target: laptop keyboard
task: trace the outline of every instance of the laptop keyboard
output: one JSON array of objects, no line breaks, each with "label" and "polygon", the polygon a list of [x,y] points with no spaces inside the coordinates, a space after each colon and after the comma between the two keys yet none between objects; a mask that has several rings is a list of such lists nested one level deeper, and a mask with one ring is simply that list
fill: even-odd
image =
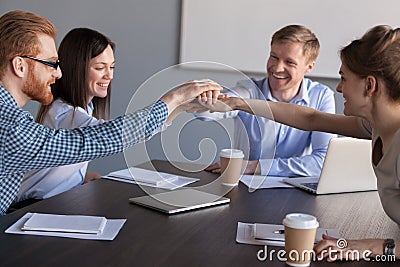
[{"label": "laptop keyboard", "polygon": [[317,190],[318,183],[302,183],[300,184],[306,187],[311,188],[315,190]]}]

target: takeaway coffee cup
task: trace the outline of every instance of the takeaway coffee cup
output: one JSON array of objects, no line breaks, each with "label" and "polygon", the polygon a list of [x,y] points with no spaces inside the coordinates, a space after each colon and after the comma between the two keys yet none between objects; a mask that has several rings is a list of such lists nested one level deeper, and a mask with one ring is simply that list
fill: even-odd
[{"label": "takeaway coffee cup", "polygon": [[242,150],[234,149],[224,149],[220,151],[221,173],[221,179],[222,179],[221,183],[225,185],[232,186],[236,186],[238,183],[240,178],[244,154]]},{"label": "takeaway coffee cup", "polygon": [[309,266],[312,259],[313,253],[313,248],[315,239],[316,231],[319,225],[318,221],[314,216],[306,214],[298,213],[293,213],[291,214],[287,214],[283,222],[285,239],[286,263],[291,266]]}]

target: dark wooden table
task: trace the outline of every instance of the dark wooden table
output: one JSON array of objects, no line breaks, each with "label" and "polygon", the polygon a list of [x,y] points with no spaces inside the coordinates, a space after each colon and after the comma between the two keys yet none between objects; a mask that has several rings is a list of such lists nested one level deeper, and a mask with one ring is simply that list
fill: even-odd
[{"label": "dark wooden table", "polygon": [[[0,266],[147,266],[286,266],[284,262],[274,261],[258,261],[257,252],[264,247],[259,246],[239,244],[235,241],[238,222],[280,224],[287,213],[296,212],[305,212],[317,216],[321,226],[325,228],[338,227],[345,237],[380,237],[386,235],[398,237],[399,231],[396,225],[385,216],[381,208],[375,192],[358,193],[322,196],[315,196],[296,189],[270,189],[258,190],[252,193],[241,183],[227,195],[231,200],[230,204],[168,216],[158,212],[128,203],[128,198],[145,194],[139,186],[103,179],[79,187],[49,199],[44,200],[0,218],[0,247],[1,255]],[[104,216],[110,219],[127,218],[126,222],[114,241],[99,241],[24,235],[3,234],[5,230],[27,212],[35,212],[61,214],[75,214]],[[165,161],[152,161],[153,165],[161,171],[201,178],[195,185],[204,184],[216,178],[214,174],[203,172],[189,174],[176,169]],[[310,266],[397,266],[395,262],[389,263],[363,262],[339,262],[335,263],[313,262]],[[281,249],[278,247],[268,247],[268,249]],[[353,233],[360,230],[369,232]],[[150,167],[146,164],[141,167]]]}]

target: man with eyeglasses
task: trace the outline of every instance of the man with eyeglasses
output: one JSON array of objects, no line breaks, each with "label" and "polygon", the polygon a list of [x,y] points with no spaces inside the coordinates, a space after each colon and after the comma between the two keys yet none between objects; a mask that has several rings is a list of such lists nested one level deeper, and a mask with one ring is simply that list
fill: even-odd
[{"label": "man with eyeglasses", "polygon": [[55,69],[58,69],[59,65],[59,60],[53,61],[48,60],[44,60],[30,56],[21,56],[22,58],[26,58],[31,59],[35,61],[39,62],[43,64],[51,67]]},{"label": "man with eyeglasses", "polygon": [[65,129],[55,130],[36,123],[31,114],[21,109],[29,100],[35,100],[45,104],[51,103],[53,97],[51,93],[50,87],[62,74],[58,64],[58,58],[54,40],[56,33],[54,25],[44,17],[26,11],[11,11],[0,17],[0,189],[0,215],[4,214],[16,196],[24,172],[30,170],[76,163],[114,154],[143,140],[164,124],[168,117],[173,111],[175,115],[184,111],[182,104],[197,97],[207,98],[211,102],[216,102],[219,93],[222,89],[219,85],[209,80],[193,81],[182,85],[167,93],[156,102],[145,108],[100,125],[76,129],[70,131]]}]

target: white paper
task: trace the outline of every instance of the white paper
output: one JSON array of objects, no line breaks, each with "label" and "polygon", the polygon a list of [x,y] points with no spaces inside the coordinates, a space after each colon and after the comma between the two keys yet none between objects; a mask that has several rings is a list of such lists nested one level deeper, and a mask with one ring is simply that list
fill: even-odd
[{"label": "white paper", "polygon": [[288,177],[267,176],[259,175],[242,175],[240,181],[246,185],[249,189],[250,190],[262,189],[273,188],[292,188],[293,186],[283,182],[283,179],[290,178]]},{"label": "white paper", "polygon": [[[193,178],[181,176],[176,176],[175,174],[176,179],[169,181],[164,182],[157,185],[155,184],[146,183],[135,181],[131,176],[127,177],[127,175],[130,175],[128,169],[124,169],[119,171],[113,172],[107,175],[102,177],[102,178],[119,181],[123,182],[130,183],[147,186],[170,190],[173,190],[187,185],[197,181],[200,179],[196,178]],[[173,176],[173,175],[165,173],[161,173],[156,171],[145,170],[148,172],[152,173],[153,176],[155,176],[159,177],[159,174],[164,175],[168,175]],[[136,168],[134,169],[138,169],[140,168]]]},{"label": "white paper", "polygon": [[[236,242],[240,243],[258,245],[284,246],[284,236],[282,233],[282,240],[266,240],[256,239],[254,236],[254,225],[256,224],[250,223],[246,223],[238,222]],[[317,231],[315,240],[318,241],[322,240],[322,234],[324,233],[335,238],[339,238],[340,236],[339,230],[335,229],[328,229],[318,228]],[[283,225],[277,225],[269,224],[277,230],[281,230],[284,228]]]},{"label": "white paper", "polygon": [[5,230],[5,233],[13,234],[30,235],[46,236],[59,237],[73,238],[77,239],[98,240],[114,240],[117,235],[127,219],[107,219],[104,230],[98,234],[89,234],[75,233],[55,232],[33,231],[25,231],[21,230],[26,221],[32,216],[32,213],[27,213],[22,217],[15,223]]},{"label": "white paper", "polygon": [[121,178],[129,180],[134,180],[137,182],[145,183],[147,184],[159,186],[163,184],[164,183],[172,182],[176,180],[177,180],[178,176],[176,175],[161,172],[157,172],[145,169],[144,169],[132,167],[130,168],[112,172],[106,176],[112,177]]},{"label": "white paper", "polygon": [[107,221],[105,217],[92,216],[72,215],[43,214],[37,213],[33,213],[31,217],[25,222],[21,230],[38,231],[63,232],[93,234],[97,234],[101,233],[104,229],[105,225]]},{"label": "white paper", "polygon": [[284,227],[283,225],[263,224],[256,223],[254,224],[253,225],[253,237],[256,239],[273,240],[280,241],[284,241],[284,234],[283,229],[284,231]]}]

